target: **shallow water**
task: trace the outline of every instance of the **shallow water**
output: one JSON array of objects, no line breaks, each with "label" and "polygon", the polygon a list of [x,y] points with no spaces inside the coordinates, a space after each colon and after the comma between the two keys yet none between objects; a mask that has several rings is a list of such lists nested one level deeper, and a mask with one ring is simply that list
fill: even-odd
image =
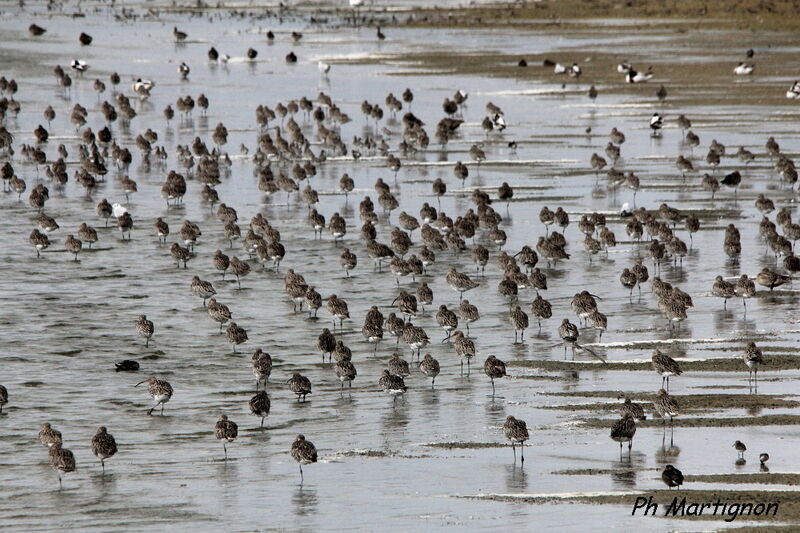
[{"label": "shallow water", "polygon": [[[742,51],[736,33],[717,32],[687,43],[683,35],[631,28],[624,35],[602,26],[566,36],[550,31],[435,30],[436,45],[427,42],[430,30],[389,28],[386,42],[376,41],[373,28],[319,28],[294,18],[257,20],[172,14],[127,23],[100,9],[77,19],[6,8],[0,18],[2,74],[19,82],[22,113],[5,124],[16,135],[14,169],[29,185],[21,203],[10,193],[0,200],[2,335],[5,344],[0,375],[12,398],[0,417],[0,522],[9,530],[145,531],[166,529],[227,530],[399,530],[411,527],[433,530],[551,527],[597,532],[613,522],[642,531],[692,527],[689,522],[631,519],[627,509],[603,506],[506,503],[455,497],[483,494],[558,493],[660,489],[659,472],[668,461],[691,474],[757,471],[757,453],[769,450],[773,472],[790,472],[796,426],[675,428],[672,448],[658,427],[638,429],[631,458],[620,459],[607,431],[582,428],[581,419],[616,416],[545,407],[599,401],[547,393],[590,391],[656,392],[660,379],[652,372],[605,371],[595,366],[571,375],[512,366],[515,361],[564,358],[556,329],[562,318],[575,319],[568,302],[583,288],[599,295],[610,326],[600,343],[592,330],[582,330],[580,340],[612,361],[647,360],[651,352],[630,343],[663,339],[672,353],[691,359],[737,357],[751,336],[769,353],[781,353],[798,340],[797,292],[760,290],[744,314],[740,301],[722,302],[708,295],[715,275],[753,274],[776,263],[758,238],[754,196],[765,191],[780,206],[793,204],[794,194],[781,186],[762,145],[774,134],[785,154],[796,154],[798,108],[781,100],[789,78],[767,68],[737,95],[733,76],[684,79],[679,69],[665,67],[649,85],[616,91],[609,81],[595,106],[584,96],[593,75],[621,81],[589,63],[579,84],[539,74],[509,79],[464,73],[433,73],[421,62],[401,59],[409,51],[441,54],[498,52],[579,58],[626,49],[671,64],[708,58],[704,38],[729,46],[714,53],[716,60],[734,64]],[[391,274],[374,272],[359,237],[358,203],[379,176],[391,184],[401,207],[378,224],[384,242],[402,209],[416,216],[423,202],[434,202],[429,183],[441,176],[450,190],[440,207],[452,217],[474,206],[452,175],[452,165],[483,140],[489,161],[471,168],[467,188],[482,187],[492,194],[503,180],[515,187],[515,202],[494,205],[503,216],[510,254],[545,234],[537,216],[543,204],[568,210],[572,259],[546,270],[554,318],[528,331],[524,344],[514,345],[505,302],[497,295],[496,247],[480,287],[467,294],[483,315],[471,328],[479,353],[470,378],[462,377],[452,345],[444,344],[431,312],[415,320],[434,340],[428,351],[443,365],[434,390],[416,370],[406,382],[410,389],[404,403],[380,393],[376,382],[395,344],[387,339],[375,357],[359,331],[366,311],[374,303],[387,315],[398,289]],[[424,120],[431,136],[444,99],[460,87],[470,92],[461,138],[404,161],[396,183],[380,158],[329,160],[312,180],[326,219],[336,210],[348,218],[347,244],[359,257],[359,266],[349,280],[339,271],[339,249],[329,239],[315,241],[300,198],[262,197],[247,158],[234,157],[230,175],[217,187],[221,200],[237,209],[241,228],[259,211],[280,231],[288,253],[279,274],[255,268],[241,283],[221,280],[210,260],[216,248],[243,257],[239,244],[230,252],[219,221],[200,200],[200,184],[190,180],[184,206],[167,208],[159,193],[167,169],[143,166],[133,139],[148,127],[156,130],[174,165],[176,145],[209,138],[216,124],[223,121],[231,133],[225,148],[235,156],[241,143],[256,148],[255,106],[327,92],[354,120],[341,131],[345,142],[374,128],[359,113],[361,100],[382,103],[389,90],[398,96],[408,86],[416,92],[412,111]],[[27,240],[37,214],[24,200],[37,181],[37,169],[18,156],[49,103],[56,109],[47,155],[64,142],[75,164],[78,140],[68,118],[73,103],[86,105],[95,132],[104,125],[91,81],[119,71],[127,94],[133,77],[151,78],[158,83],[149,102],[132,101],[139,114],[127,129],[116,123],[113,131],[135,154],[129,174],[140,186],[128,205],[136,225],[128,243],[93,212],[99,199],[125,203],[115,170],[89,199],[73,178],[61,192],[53,190],[45,209],[62,227],[50,237],[54,245],[37,260]],[[589,261],[578,239],[577,219],[596,210],[612,214],[633,198],[630,190],[609,193],[588,167],[591,152],[601,153],[613,125],[627,135],[618,169],[636,171],[643,183],[635,205],[656,209],[661,202],[699,212],[702,226],[682,267],[663,264],[661,277],[691,294],[695,305],[680,328],[671,331],[648,291],[631,299],[618,281],[619,272],[647,250],[627,241]],[[324,309],[316,321],[295,313],[283,292],[282,273],[292,267],[324,296],[335,293],[348,302],[351,315],[342,337],[353,350],[358,374],[351,394],[342,395],[330,364],[322,364],[314,342],[321,328],[332,325]],[[741,144],[759,155],[745,170],[738,196],[721,190],[714,202],[698,185],[710,139],[725,143],[731,155]],[[251,339],[235,354],[188,289],[193,274],[211,281]],[[198,223],[203,233],[187,270],[177,268],[150,228],[159,215],[171,225],[173,243],[184,218]],[[263,432],[246,406],[255,389],[249,361],[256,346],[270,353],[276,362],[268,388],[273,407]],[[696,372],[672,380],[672,393],[747,393],[747,375],[743,372]],[[61,492],[36,433],[45,420],[60,429],[78,461],[79,472],[65,476]],[[443,281],[448,265],[474,273],[469,253],[437,252],[437,263],[422,279],[434,289],[434,305],[458,306],[458,297]],[[681,112],[693,119],[702,144],[693,157],[701,171],[683,181],[673,166],[678,152],[688,155],[673,119]],[[526,420],[531,431],[525,467],[513,463],[500,428],[507,414]],[[166,125],[160,110],[183,94],[210,98],[209,116]],[[161,416],[146,417],[149,397],[133,385],[151,373],[170,380],[176,392]],[[61,249],[64,237],[84,221],[98,228],[101,240],[76,263]],[[755,59],[771,65],[780,55],[789,73],[799,65],[791,36],[775,34]],[[102,474],[88,444],[97,426],[106,425],[121,449]],[[304,485],[287,450],[299,432],[318,446],[321,464],[306,467]],[[51,73],[56,63],[65,66],[76,56],[92,65],[65,100]],[[792,396],[799,371],[771,372],[767,364],[759,393]],[[510,128],[486,139],[479,126],[488,100],[505,109]],[[212,428],[222,412],[240,425],[226,463]],[[490,353],[511,364],[495,398],[480,365]],[[722,252],[722,234],[730,218],[741,231],[744,255],[734,264]],[[295,370],[309,377],[315,388],[307,403],[296,403],[283,383]],[[147,349],[132,324],[140,313],[155,321],[156,335]],[[647,123],[655,109],[668,119],[662,138],[650,138]],[[732,443],[737,438],[749,444],[748,465],[737,471]],[[114,373],[113,361],[130,358],[142,362],[139,374]],[[567,476],[552,473],[573,468],[611,469],[613,475]],[[226,67],[206,62],[210,44],[234,57]],[[346,171],[357,183],[349,200],[338,193],[338,178]],[[48,28],[46,36],[33,41],[25,29],[33,20]],[[173,45],[171,27],[176,24],[191,36],[186,45]],[[428,443],[497,443],[498,447],[430,447]],[[653,96],[660,82],[676,95],[660,105]],[[189,81],[181,82],[174,70],[181,60],[192,65]],[[328,79],[320,77],[315,62],[321,59],[334,64]],[[608,225],[625,242],[624,223],[610,215]],[[383,120],[395,134],[387,141],[395,149],[403,126]],[[728,155],[716,175],[742,167]],[[253,64],[240,60],[250,45],[260,51]],[[96,38],[89,48],[76,43],[81,30]],[[288,32],[303,30],[303,41],[292,45]],[[300,57],[296,66],[282,60],[291,49]],[[263,34],[271,27],[279,37],[269,46]],[[723,417],[758,416],[732,408]],[[551,380],[518,379],[531,374],[551,376]],[[535,293],[520,296],[526,311]],[[507,150],[511,139],[520,145],[515,155]]]}]

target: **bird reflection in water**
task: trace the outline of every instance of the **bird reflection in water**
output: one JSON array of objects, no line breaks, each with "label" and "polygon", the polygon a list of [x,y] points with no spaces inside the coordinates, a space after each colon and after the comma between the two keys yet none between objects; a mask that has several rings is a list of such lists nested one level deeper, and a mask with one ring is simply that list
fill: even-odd
[{"label": "bird reflection in water", "polygon": [[506,487],[509,492],[526,492],[528,488],[527,474],[523,467],[523,463],[513,463],[505,465],[506,475]]},{"label": "bird reflection in water", "polygon": [[318,503],[317,493],[315,489],[304,486],[301,484],[296,490],[292,498],[292,502],[294,507],[294,512],[295,516],[304,516],[315,515]]},{"label": "bird reflection in water", "polygon": [[676,462],[676,460],[679,455],[681,450],[678,446],[674,445],[673,440],[671,435],[669,444],[668,446],[664,444],[664,440],[662,438],[662,446],[657,449],[655,453],[655,457],[657,464],[664,465]]}]

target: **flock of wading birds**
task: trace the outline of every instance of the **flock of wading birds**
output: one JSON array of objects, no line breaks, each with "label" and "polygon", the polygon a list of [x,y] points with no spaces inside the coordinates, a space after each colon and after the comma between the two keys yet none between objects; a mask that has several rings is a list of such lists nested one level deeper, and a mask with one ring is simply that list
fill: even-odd
[{"label": "flock of wading birds", "polygon": [[[547,231],[534,248],[526,245],[513,256],[501,250],[506,241],[501,215],[492,207],[493,197],[477,188],[472,191],[473,208],[454,219],[425,202],[417,218],[402,211],[386,245],[377,240],[378,217],[368,196],[359,205],[364,250],[381,272],[384,262],[397,280],[424,275],[436,263],[438,250],[468,250],[466,239],[472,239],[471,257],[481,278],[490,258],[490,249],[473,241],[480,230],[489,245],[497,248],[497,261],[504,274],[497,291],[510,303],[509,319],[517,341],[529,326],[529,316],[517,303],[520,289],[536,289],[530,312],[539,323],[552,317],[552,305],[539,294],[548,288],[546,274],[536,266],[541,254],[549,266],[570,258],[564,233],[571,219],[563,209],[542,208],[539,217]],[[257,108],[258,146],[252,156],[259,188],[265,195],[299,192],[309,210],[308,221],[317,239],[327,228],[338,246],[348,232],[346,219],[335,212],[328,221],[315,209],[321,198],[310,183],[329,153],[359,160],[363,154],[383,157],[396,176],[403,163],[385,140],[395,134],[387,126],[377,131],[384,114],[382,106],[364,101],[360,107],[367,120],[375,120],[375,136],[356,137],[349,148],[339,135],[339,127],[351,120],[327,94],[320,93],[314,101],[304,98]],[[199,136],[189,145],[177,146],[176,161],[187,175],[170,170],[160,192],[169,207],[183,202],[188,177],[202,185],[201,199],[215,210],[231,249],[238,240],[248,257],[244,261],[217,250],[212,259],[215,270],[235,275],[239,288],[256,260],[277,269],[286,252],[279,233],[260,212],[252,218],[243,237],[236,209],[220,202],[215,186],[229,174],[230,160],[221,147],[227,143],[227,128],[221,123],[213,130],[211,151]],[[118,90],[120,75],[110,75],[114,98],[100,106],[106,124],[96,133],[87,124],[88,110],[76,102],[69,117],[81,139],[74,178],[91,196],[113,167],[127,199],[139,189],[126,172],[134,157],[129,148],[119,145],[110,126],[119,119],[126,128],[137,114],[128,97]],[[420,360],[421,350],[431,342],[426,332],[411,321],[433,301],[433,291],[423,281],[414,294],[401,289],[392,304],[396,309],[386,319],[376,305],[367,312],[361,333],[376,348],[386,332],[410,346],[420,372],[434,383],[441,366],[429,353]],[[689,248],[674,231],[682,220],[690,238],[701,227],[698,218],[663,203],[657,211],[623,209],[628,237],[638,242],[646,234],[651,241],[646,249],[658,274],[663,261],[682,261]],[[59,189],[68,181],[66,146],[58,145],[58,159],[47,158],[49,131],[40,124],[33,133],[37,143],[20,147],[23,162],[37,165],[37,178],[27,200],[38,213],[29,241],[38,254],[52,245],[48,236],[60,227],[43,209],[50,198],[48,187],[38,179],[39,164],[54,188]],[[449,267],[445,282],[461,296],[457,312],[440,305],[435,317],[462,363],[478,355],[468,325],[480,318],[480,311],[462,295],[480,284],[468,274]],[[357,377],[350,349],[334,333],[350,316],[346,300],[331,294],[324,304],[333,321],[333,333],[325,327],[316,342],[324,361],[326,353],[342,389]],[[800,236],[800,225],[792,223],[789,208],[779,210],[775,224],[765,216],[776,208],[771,200],[760,194],[755,207],[764,214],[759,231],[789,274],[800,271],[800,260],[792,254],[792,245]],[[405,155],[425,150],[430,142],[424,123],[410,111],[414,93],[407,88],[400,99],[389,93],[384,102],[393,117],[407,106],[398,151]],[[191,292],[202,299],[210,317],[219,324],[234,349],[248,340],[247,331],[234,322],[229,307],[216,301],[214,284],[194,276],[190,283]],[[597,174],[607,166],[609,188],[639,189],[639,177],[614,169],[626,136],[615,127],[605,149],[606,158],[592,153],[590,165]],[[663,379],[652,408],[665,422],[679,414],[678,402],[669,394],[669,378],[683,373],[678,362],[656,349],[651,365]],[[671,327],[685,319],[693,301],[688,294],[654,276],[650,287]],[[616,238],[600,212],[582,216],[578,225],[588,257],[616,245]],[[266,384],[272,370],[272,356],[258,348],[251,357],[258,391],[249,402],[250,411],[264,422],[271,409]],[[285,291],[298,312],[306,304],[310,318],[323,304],[323,298],[303,276],[289,269],[284,276]],[[437,124],[435,137],[444,146],[459,131],[468,94],[459,90],[442,104],[445,115]],[[50,462],[59,475],[77,470],[73,453],[64,447],[61,433],[46,422],[39,433],[40,442],[49,448]],[[4,191],[22,196],[28,185],[13,169],[14,135],[0,124],[0,145]],[[637,421],[645,418],[643,406],[626,398],[609,436],[630,451]],[[714,170],[703,177],[702,186],[714,196],[721,184],[736,190],[743,178],[737,170],[718,181],[714,174],[727,148],[713,139],[705,161]],[[579,320],[602,333],[607,327],[607,316],[599,311],[596,297],[587,291],[576,294],[570,303]],[[410,375],[410,364],[395,352],[378,382],[395,399],[407,391],[404,379]],[[194,247],[202,233],[197,224],[187,220],[181,225],[179,242],[172,243],[169,253],[179,267],[196,257]],[[746,274],[732,283],[718,276],[712,285],[712,294],[725,300],[740,297],[744,303],[755,294],[755,283]],[[109,219],[115,219],[123,240],[129,238],[135,222],[125,206],[102,199],[95,211],[108,228]],[[144,163],[150,164],[153,153],[157,164],[166,167],[168,154],[150,127],[134,141]],[[508,416],[502,428],[515,456],[519,444],[522,463],[529,434],[525,421]],[[798,179],[794,165],[771,136],[764,148],[783,179],[793,183]],[[17,81],[0,78],[0,119],[20,112]],[[90,248],[99,238],[97,230],[82,222],[75,236],[67,234],[63,247],[77,260],[85,242]],[[170,382],[151,376],[136,385],[147,384],[147,391],[161,411],[174,394]],[[91,440],[93,454],[103,462],[117,453],[115,438],[102,426]],[[650,279],[647,267],[639,260],[621,273],[620,282],[631,293]],[[291,447],[291,456],[301,465],[317,462],[316,447],[299,434]],[[565,318],[557,330],[565,348],[580,349],[602,358],[579,343],[580,328]],[[481,125],[487,135],[507,128],[503,110],[489,102]],[[222,414],[213,429],[227,456],[227,445],[238,437],[238,425]],[[752,341],[744,348],[743,361],[755,382],[763,361],[761,350]],[[379,178],[374,186],[385,215],[400,206],[389,185]],[[196,104],[204,114],[210,102],[202,93],[196,100],[189,96],[177,98],[176,109],[188,120]],[[770,290],[791,280],[790,276],[765,268],[754,281]],[[309,378],[295,372],[286,384],[302,402],[312,389]],[[324,146],[316,154],[295,118],[300,112],[317,127],[315,137]],[[742,252],[737,228],[731,223],[725,232],[724,251],[734,259]],[[483,366],[495,392],[494,380],[506,376],[506,365],[492,354]],[[629,83],[647,82],[652,76],[652,70],[641,76],[626,62],[617,67]],[[139,78],[132,84],[133,98],[148,99],[156,83]],[[148,345],[155,332],[154,323],[141,314],[134,325]],[[701,143],[683,114],[676,120],[690,148]],[[339,260],[347,276],[359,264],[356,254],[344,247]],[[682,485],[683,475],[670,464],[661,476],[669,488]],[[159,217],[152,226],[160,246],[171,234],[168,223]],[[54,70],[58,83],[68,92],[73,80],[59,65]],[[675,166],[684,176],[695,169],[691,159],[679,155]],[[497,190],[497,201],[510,202],[515,192],[505,182]],[[470,168],[459,160],[452,170],[464,186]],[[477,165],[487,158],[479,142],[468,151]],[[354,181],[345,173],[338,184],[345,196],[354,190]],[[735,155],[744,166],[757,156],[742,146]],[[664,119],[657,112],[649,121],[653,135],[659,135]],[[406,258],[413,243],[410,235],[419,228],[423,246]],[[116,363],[118,371],[138,371],[139,362],[127,360]],[[439,178],[431,185],[437,200],[447,192],[447,185]],[[82,77],[90,65],[77,58],[69,66]],[[230,57],[211,48],[208,61],[227,62]],[[556,63],[555,73],[579,77],[578,65],[560,71]],[[49,125],[57,114],[50,105],[42,114]],[[190,66],[181,62],[177,73],[188,80]],[[0,412],[10,397],[0,384]],[[106,85],[98,78],[93,85],[99,96],[105,93]],[[37,38],[47,31],[34,23],[29,32]],[[84,33],[78,39],[83,46],[91,45],[92,37]],[[171,105],[163,111],[168,124],[175,114]],[[746,446],[737,440],[734,445],[742,460]],[[319,63],[320,74],[327,77],[331,65]],[[174,38],[185,41],[186,34],[174,27]],[[660,100],[667,97],[663,86],[655,93]],[[246,56],[252,60],[258,53],[251,47]],[[770,456],[760,455],[762,471]],[[588,96],[598,97],[594,86]],[[293,53],[285,61],[298,61]],[[293,31],[295,42],[303,35]],[[298,182],[308,182],[301,192]]]}]

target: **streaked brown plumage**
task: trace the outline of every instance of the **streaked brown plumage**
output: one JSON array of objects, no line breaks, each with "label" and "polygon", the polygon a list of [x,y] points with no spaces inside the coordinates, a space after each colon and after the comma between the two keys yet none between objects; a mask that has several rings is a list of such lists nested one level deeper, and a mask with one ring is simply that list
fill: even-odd
[{"label": "streaked brown plumage", "polygon": [[230,259],[230,269],[232,273],[236,276],[237,282],[238,287],[241,288],[240,281],[241,278],[244,277],[250,273],[251,269],[250,265],[245,261],[240,260],[235,256]]},{"label": "streaked brown plumage", "polygon": [[343,390],[345,381],[348,383],[348,388],[352,388],[352,382],[357,376],[357,371],[350,358],[343,358],[345,359],[338,360],[334,368],[335,373],[341,384],[341,389]]},{"label": "streaked brown plumage", "polygon": [[213,297],[216,293],[216,291],[211,283],[207,281],[201,280],[198,276],[194,276],[190,284],[190,289],[192,294],[203,299],[203,305],[205,308],[207,299]]},{"label": "streaked brown plumage", "polygon": [[91,439],[91,445],[92,453],[101,460],[101,465],[104,472],[104,461],[117,453],[117,445],[113,436],[107,432],[106,427],[102,426],[98,428],[95,436]]},{"label": "streaked brown plumage", "polygon": [[272,359],[269,353],[264,352],[259,348],[257,348],[251,357],[252,370],[257,379],[257,390],[259,389],[262,382],[266,391],[266,384],[271,374],[272,366]]},{"label": "streaked brown plumage", "polygon": [[490,378],[492,386],[493,396],[495,395],[495,387],[494,380],[499,379],[506,376],[506,366],[504,362],[498,359],[494,355],[490,355],[486,360],[483,367],[486,375]]},{"label": "streaked brown plumage", "polygon": [[306,396],[312,392],[312,386],[310,381],[307,377],[303,376],[299,373],[295,372],[287,382],[290,391],[297,395],[297,401],[299,402],[302,396],[302,401],[305,402]]},{"label": "streaked brown plumage", "polygon": [[667,391],[669,387],[669,378],[672,376],[679,376],[683,373],[679,363],[669,356],[656,349],[651,359],[653,369],[662,376],[662,389],[666,383]]},{"label": "streaked brown plumage", "polygon": [[629,412],[625,412],[622,418],[614,423],[611,429],[610,436],[614,441],[619,442],[620,446],[620,456],[622,456],[623,443],[627,441],[630,455],[632,447],[632,442],[636,429],[636,425],[634,419]]},{"label": "streaked brown plumage", "polygon": [[528,328],[529,322],[527,314],[523,311],[519,305],[517,305],[509,312],[509,320],[514,330],[515,338],[515,345],[517,342],[518,333],[520,336],[520,342],[524,342],[524,331]]},{"label": "streaked brown plumage", "polygon": [[646,420],[646,416],[643,409],[642,405],[631,401],[630,398],[624,396],[624,402],[621,406],[620,411],[620,416],[623,417],[629,415],[636,420]]},{"label": "streaked brown plumage", "polygon": [[263,427],[264,419],[269,415],[271,404],[269,397],[266,391],[259,391],[249,400],[249,407],[252,414],[261,418],[261,423],[260,427]]},{"label": "streaked brown plumage", "polygon": [[654,411],[664,420],[664,424],[666,425],[666,418],[669,417],[670,421],[670,425],[672,425],[673,418],[679,414],[679,409],[677,401],[667,393],[663,388],[658,391],[656,398],[653,402]]},{"label": "streaked brown plumage", "polygon": [[519,444],[521,449],[521,460],[524,464],[524,443],[529,437],[527,426],[525,421],[521,420],[509,415],[506,419],[503,425],[504,436],[511,442],[514,455],[514,459],[516,462],[516,457],[515,444]]},{"label": "streaked brown plumage", "polygon": [[139,335],[146,338],[146,347],[149,347],[149,342],[152,337],[154,333],[154,325],[152,321],[148,320],[145,315],[139,315],[135,323],[136,330]]},{"label": "streaked brown plumage", "polygon": [[431,378],[431,388],[434,388],[434,383],[436,378],[440,372],[440,365],[438,361],[429,354],[426,354],[423,358],[419,365],[419,369],[424,375]]},{"label": "streaked brown plumage", "polygon": [[53,444],[62,442],[62,436],[61,432],[51,427],[51,423],[43,423],[40,430],[38,435],[40,441],[43,445],[50,448]]},{"label": "streaked brown plumage", "polygon": [[303,474],[302,465],[307,464],[316,463],[318,459],[318,455],[315,445],[311,442],[305,439],[303,434],[297,436],[291,447],[291,456],[299,465],[301,476],[301,482],[302,484]]},{"label": "streaked brown plumage", "polygon": [[385,392],[393,396],[394,401],[396,401],[398,395],[404,394],[407,390],[407,386],[405,386],[403,378],[401,376],[393,375],[388,369],[383,371],[382,375],[378,382]]},{"label": "streaked brown plumage", "polygon": [[62,443],[59,441],[54,443],[53,443],[49,450],[49,458],[51,466],[57,471],[59,479],[59,487],[62,488],[62,473],[67,473],[76,471],[76,462],[73,453],[69,450],[62,447]]},{"label": "streaked brown plumage", "polygon": [[140,382],[135,385],[137,387],[143,383],[148,383],[148,394],[153,398],[156,403],[148,412],[148,415],[151,415],[153,410],[159,405],[161,405],[161,413],[163,416],[164,404],[170,400],[173,394],[173,389],[170,383],[164,380],[160,380],[151,375],[145,380]]},{"label": "streaked brown plumage", "polygon": [[234,441],[238,435],[238,427],[236,423],[228,419],[227,415],[221,415],[215,425],[214,432],[216,438],[223,441],[223,445],[225,457],[227,461],[227,448],[226,444]]},{"label": "streaked brown plumage", "polygon": [[479,284],[470,279],[468,275],[456,271],[456,269],[451,267],[446,276],[446,282],[452,289],[459,292],[461,300],[463,297],[463,293],[477,287]]},{"label": "streaked brown plumage", "polygon": [[470,339],[465,337],[463,333],[459,330],[455,330],[452,334],[453,342],[453,346],[457,355],[461,358],[461,372],[463,375],[463,360],[466,359],[469,373],[471,359],[476,355],[474,342]]},{"label": "streaked brown plumage", "polygon": [[748,368],[749,374],[749,382],[755,376],[756,387],[757,385],[757,375],[759,367],[764,364],[764,361],[761,349],[753,342],[749,342],[746,347],[742,357],[744,362]]},{"label": "streaked brown plumage", "polygon": [[226,337],[229,343],[231,343],[233,348],[233,352],[236,353],[236,346],[245,342],[248,340],[248,336],[246,330],[237,325],[235,322],[231,321],[226,330]]}]

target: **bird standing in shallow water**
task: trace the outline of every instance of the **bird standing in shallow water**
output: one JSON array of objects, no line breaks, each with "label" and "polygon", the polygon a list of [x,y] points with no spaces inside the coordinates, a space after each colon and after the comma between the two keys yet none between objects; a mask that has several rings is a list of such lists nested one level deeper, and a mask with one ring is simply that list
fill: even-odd
[{"label": "bird standing in shallow water", "polygon": [[682,370],[679,364],[672,358],[656,349],[651,359],[652,363],[653,369],[662,376],[662,389],[666,382],[666,390],[669,390],[669,378],[672,376],[679,376],[682,374]]},{"label": "bird standing in shallow water", "polygon": [[392,396],[395,403],[398,395],[404,395],[407,390],[407,387],[404,383],[403,377],[391,374],[389,370],[385,369],[378,383],[382,387],[384,391]]},{"label": "bird standing in shallow water", "polygon": [[655,401],[653,403],[654,409],[664,421],[664,425],[666,428],[666,417],[668,416],[670,420],[670,425],[672,428],[673,418],[679,414],[678,402],[672,397],[664,389],[660,389],[657,394]]},{"label": "bird standing in shallow water", "polygon": [[650,127],[652,131],[652,136],[660,136],[660,131],[663,126],[663,119],[658,113],[654,113],[650,120]]},{"label": "bird standing in shallow water", "polygon": [[747,449],[746,445],[742,442],[740,440],[736,440],[733,446],[736,450],[738,454],[739,459],[744,459],[744,454]]},{"label": "bird standing in shallow water", "polygon": [[756,346],[755,342],[749,342],[746,347],[743,356],[743,362],[747,365],[749,372],[748,382],[752,381],[754,376],[757,388],[757,373],[759,368],[764,362],[761,349]]},{"label": "bird standing in shallow water", "polygon": [[455,330],[452,335],[453,341],[453,346],[457,354],[461,359],[461,373],[463,376],[463,360],[466,359],[468,368],[467,374],[469,375],[470,371],[470,361],[476,354],[474,342],[470,339],[465,337],[463,333],[459,330]]},{"label": "bird standing in shallow water", "polygon": [[206,307],[206,300],[214,296],[216,292],[211,282],[201,280],[198,276],[194,276],[190,285],[191,292],[196,296],[203,298],[203,307]]},{"label": "bird standing in shallow water", "polygon": [[468,275],[456,271],[456,269],[451,267],[446,276],[446,282],[452,289],[459,292],[460,300],[463,299],[463,293],[477,287],[479,284],[470,279]]},{"label": "bird standing in shallow water", "polygon": [[[214,433],[216,438],[223,441],[223,445],[225,457],[227,461],[227,449],[226,444],[234,441],[238,435],[238,427],[236,423],[228,419],[227,415],[221,415],[215,425]],[[263,417],[262,419],[262,425],[263,423]]]},{"label": "bird standing in shallow water", "polygon": [[148,415],[151,415],[153,410],[159,405],[161,405],[161,413],[163,416],[164,404],[170,400],[173,394],[173,389],[170,383],[164,380],[160,380],[151,375],[145,380],[140,382],[135,385],[137,387],[143,383],[148,383],[148,394],[153,398],[156,403],[148,412]]},{"label": "bird standing in shallow water", "polygon": [[506,376],[506,366],[504,362],[498,359],[494,355],[490,355],[486,360],[484,364],[484,371],[491,381],[492,387],[492,398],[495,394],[495,387],[494,380],[501,378]]},{"label": "bird standing in shallow water", "polygon": [[506,420],[503,426],[504,436],[511,442],[514,455],[514,460],[516,463],[516,455],[515,444],[519,444],[521,451],[521,461],[524,465],[524,443],[529,437],[527,426],[525,421],[521,420],[509,415]]},{"label": "bird standing in shallow water", "polygon": [[117,453],[117,445],[113,436],[107,432],[106,426],[100,426],[97,431],[91,442],[92,453],[101,460],[101,465],[104,473],[104,460],[111,457]]},{"label": "bird standing in shallow water", "polygon": [[62,473],[68,473],[76,471],[76,462],[73,453],[69,450],[62,447],[62,443],[60,441],[55,443],[50,447],[49,456],[51,466],[57,471],[59,480],[59,489],[62,489]]},{"label": "bird standing in shallow water", "polygon": [[565,359],[566,359],[567,349],[568,345],[572,347],[574,357],[574,348],[577,342],[579,334],[578,327],[570,322],[568,319],[563,319],[562,323],[559,327],[558,332],[564,344]]},{"label": "bird standing in shallow water", "polygon": [[440,367],[439,362],[435,359],[429,354],[426,354],[423,358],[419,365],[419,369],[424,375],[431,378],[431,388],[433,389],[435,380],[440,372]]},{"label": "bird standing in shallow water", "polygon": [[153,322],[147,319],[146,315],[139,315],[135,324],[136,329],[139,335],[146,338],[146,347],[149,347],[149,341],[152,337],[154,333],[154,326]]},{"label": "bird standing in shallow water", "polygon": [[252,414],[261,418],[261,427],[263,428],[264,419],[269,415],[271,404],[269,397],[265,391],[259,391],[249,400],[249,407]]},{"label": "bird standing in shallow water", "polygon": [[228,341],[232,344],[233,349],[233,353],[237,353],[236,350],[236,346],[245,342],[248,340],[248,335],[245,329],[239,326],[234,322],[232,321],[226,329],[226,337]]},{"label": "bird standing in shallow water", "polygon": [[622,418],[614,423],[611,430],[610,437],[615,441],[620,443],[620,457],[622,457],[623,447],[623,443],[628,442],[629,454],[630,455],[632,447],[632,442],[636,429],[636,425],[631,413],[625,412]]},{"label": "bird standing in shallow water", "polygon": [[520,342],[524,342],[524,331],[528,328],[529,322],[527,314],[523,311],[519,305],[517,305],[509,312],[509,320],[514,329],[515,337],[515,345],[517,341],[518,334],[520,334]]},{"label": "bird standing in shallow water", "polygon": [[252,354],[251,361],[253,374],[257,377],[257,391],[263,381],[264,387],[266,391],[266,384],[272,369],[272,359],[270,354],[264,352],[259,348]]},{"label": "bird standing in shallow water", "polygon": [[291,447],[291,455],[294,460],[298,462],[301,475],[301,485],[303,481],[303,472],[302,465],[306,464],[316,463],[318,459],[318,455],[315,445],[304,437],[304,435],[300,434],[296,438]]},{"label": "bird standing in shallow water", "polygon": [[305,402],[306,396],[311,393],[312,389],[310,380],[306,377],[296,372],[292,376],[287,382],[288,385],[291,392],[297,395],[297,400],[299,403],[302,396],[302,402]]}]

